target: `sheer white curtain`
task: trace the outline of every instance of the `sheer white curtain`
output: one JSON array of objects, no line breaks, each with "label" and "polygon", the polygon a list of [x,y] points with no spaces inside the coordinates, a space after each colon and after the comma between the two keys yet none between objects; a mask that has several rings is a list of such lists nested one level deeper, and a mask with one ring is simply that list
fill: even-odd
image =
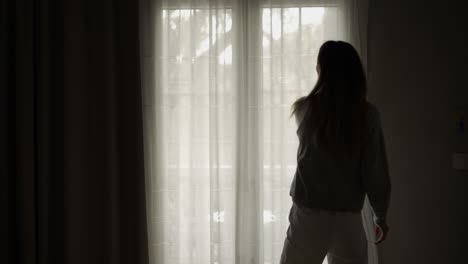
[{"label": "sheer white curtain", "polygon": [[[352,42],[366,61],[367,3],[362,0],[268,0],[141,0],[141,21],[145,130],[145,146],[151,262],[161,264],[230,263],[243,264],[278,263],[288,224],[287,218],[291,204],[289,189],[296,165],[297,136],[295,120],[289,118],[291,105],[295,99],[310,92],[316,80],[315,64],[318,48],[327,39],[342,39]],[[362,215],[368,229],[372,231],[370,210],[367,205]],[[376,248],[369,242],[369,263],[377,263]],[[369,241],[374,239],[369,231]]]}]

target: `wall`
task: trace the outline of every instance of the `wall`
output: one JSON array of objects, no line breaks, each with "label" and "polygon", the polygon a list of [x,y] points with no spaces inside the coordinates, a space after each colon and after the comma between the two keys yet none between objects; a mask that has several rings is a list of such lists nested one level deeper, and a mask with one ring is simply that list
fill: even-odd
[{"label": "wall", "polygon": [[467,204],[468,171],[454,171],[451,167],[451,156],[453,152],[468,152],[467,132],[463,135],[456,132],[456,117],[461,110],[468,118],[468,86],[465,79],[468,74],[468,55],[466,42],[462,37],[466,32],[466,24],[463,20],[461,1],[429,1],[375,0],[370,3],[369,32],[369,98],[380,108],[386,140],[393,185],[392,201],[389,216],[390,233],[387,241],[379,247],[382,264],[399,263],[446,263],[450,261],[461,260],[468,247],[468,224]]}]

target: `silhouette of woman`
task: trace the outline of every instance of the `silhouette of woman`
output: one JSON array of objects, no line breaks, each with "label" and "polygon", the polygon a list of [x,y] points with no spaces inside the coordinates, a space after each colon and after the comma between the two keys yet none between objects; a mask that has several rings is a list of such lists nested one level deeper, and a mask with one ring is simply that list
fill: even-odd
[{"label": "silhouette of woman", "polygon": [[318,80],[314,88],[307,96],[299,98],[292,106],[292,112],[298,125],[297,133],[299,140],[299,146],[297,154],[297,167],[290,191],[293,203],[289,216],[289,224],[281,258],[281,264],[320,264],[327,256],[329,264],[367,264],[367,242],[362,223],[361,212],[366,194],[374,213],[375,230],[378,240],[374,243],[379,243],[385,240],[388,230],[386,216],[389,205],[391,187],[383,134],[377,108],[367,101],[367,90],[366,79],[362,64],[357,52],[350,44],[342,41],[327,41],[320,48],[317,65]]}]

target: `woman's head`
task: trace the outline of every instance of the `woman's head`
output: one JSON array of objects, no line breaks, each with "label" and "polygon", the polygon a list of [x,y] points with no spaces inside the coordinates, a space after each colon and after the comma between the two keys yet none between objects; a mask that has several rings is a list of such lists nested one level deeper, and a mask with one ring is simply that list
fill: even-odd
[{"label": "woman's head", "polygon": [[366,105],[367,90],[366,79],[362,63],[357,52],[351,44],[341,41],[327,41],[320,48],[317,61],[317,68],[318,78],[317,82],[309,95],[295,102],[293,106],[293,114],[300,111],[304,111],[304,116],[298,130],[300,137],[304,140],[308,140],[312,135],[316,135],[318,145],[335,153],[348,153],[355,150],[355,146],[360,144],[360,134],[362,134],[363,122],[363,115]]},{"label": "woman's head", "polygon": [[320,48],[317,60],[318,81],[313,92],[330,93],[337,97],[343,97],[348,96],[361,99],[365,98],[367,93],[365,76],[362,63],[357,52],[351,44],[341,41],[326,41]]}]

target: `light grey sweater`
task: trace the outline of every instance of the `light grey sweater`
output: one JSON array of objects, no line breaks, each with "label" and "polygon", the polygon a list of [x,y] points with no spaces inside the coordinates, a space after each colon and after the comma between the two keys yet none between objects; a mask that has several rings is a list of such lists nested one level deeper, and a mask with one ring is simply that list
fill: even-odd
[{"label": "light grey sweater", "polygon": [[[367,127],[367,133],[366,138],[359,153],[345,160],[336,160],[329,155],[318,150],[316,146],[306,146],[300,141],[297,158],[297,167],[290,193],[294,203],[311,208],[335,211],[348,211],[357,212],[362,211],[365,195],[367,195],[374,212],[374,220],[378,223],[384,223],[389,205],[391,188],[386,152],[383,133],[378,109],[372,104],[368,102]],[[297,112],[295,116],[298,126],[302,120],[304,112]]]}]

